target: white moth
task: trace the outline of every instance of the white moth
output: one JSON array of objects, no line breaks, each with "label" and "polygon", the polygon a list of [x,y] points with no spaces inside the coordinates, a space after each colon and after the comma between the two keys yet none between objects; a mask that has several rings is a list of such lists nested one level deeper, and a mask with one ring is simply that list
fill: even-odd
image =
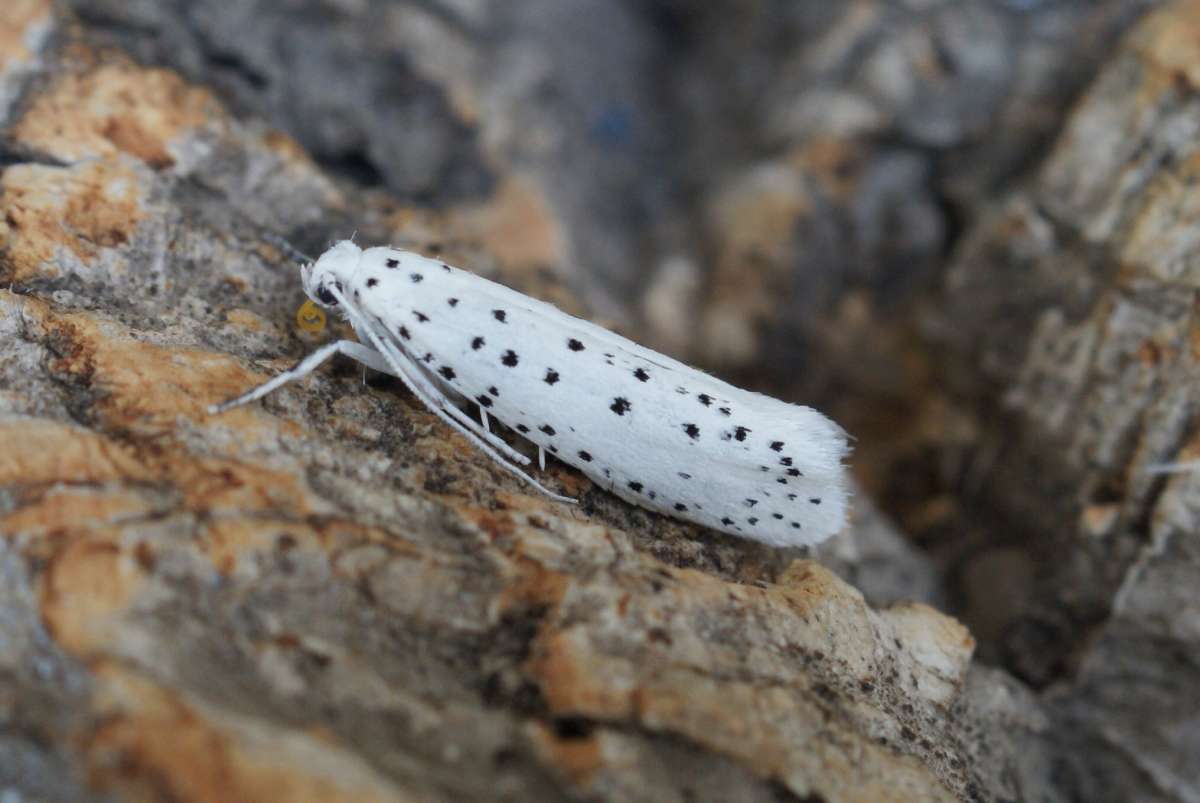
[{"label": "white moth", "polygon": [[[551,492],[519,468],[530,461],[490,431],[490,415],[538,446],[539,466],[548,452],[585,473],[593,482],[628,501],[654,511],[775,546],[814,545],[840,530],[846,518],[847,494],[842,461],[848,450],[845,432],[820,412],[737,388],[547,304],[434,259],[386,247],[364,249],[344,240],[301,269],[304,291],[320,307],[340,310],[354,328],[360,342],[341,340],[318,349],[292,369],[241,396],[211,408],[216,413],[260,398],[286,383],[305,376],[336,352],[398,378],[431,410],[507,470],[558,501],[575,501]],[[464,399],[479,405],[479,422],[458,407]]]}]

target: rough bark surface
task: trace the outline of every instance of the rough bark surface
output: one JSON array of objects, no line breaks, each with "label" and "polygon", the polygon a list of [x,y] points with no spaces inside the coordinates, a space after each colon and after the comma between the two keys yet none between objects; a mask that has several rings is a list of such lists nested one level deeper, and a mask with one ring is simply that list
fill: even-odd
[{"label": "rough bark surface", "polygon": [[[756,2],[416,0],[408,2],[163,2],[8,0],[0,15],[0,800],[1168,800],[1200,800],[1200,548],[1197,543],[1200,473],[1154,476],[1148,465],[1192,456],[1197,337],[1193,177],[1200,119],[1200,4],[1134,2]],[[857,511],[847,531],[812,555],[768,549],[645,513],[553,465],[545,479],[583,502],[571,508],[538,497],[487,462],[394,383],[339,363],[250,407],[212,418],[204,409],[285,367],[318,342],[291,319],[302,297],[295,268],[272,242],[281,233],[311,252],[357,229],[361,240],[422,248],[784,398],[821,403],[857,436]]]}]

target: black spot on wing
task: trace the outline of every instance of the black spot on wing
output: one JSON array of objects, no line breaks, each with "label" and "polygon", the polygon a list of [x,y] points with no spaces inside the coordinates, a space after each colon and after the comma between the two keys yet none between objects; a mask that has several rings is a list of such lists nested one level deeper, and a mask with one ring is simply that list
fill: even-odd
[{"label": "black spot on wing", "polygon": [[640,493],[643,489],[643,484],[639,482],[635,481],[628,482],[628,487],[632,490]]},{"label": "black spot on wing", "polygon": [[683,425],[684,432],[693,440],[698,440],[700,435],[700,429],[693,423],[687,423]]},{"label": "black spot on wing", "polygon": [[492,396],[498,398],[500,394],[498,390],[495,386],[488,387],[488,393]]},{"label": "black spot on wing", "polygon": [[678,472],[677,474],[681,479],[688,480],[692,478],[691,474],[684,472]]},{"label": "black spot on wing", "polygon": [[505,352],[501,359],[502,364],[508,367],[514,367],[518,365],[519,359],[518,355],[511,349]]},{"label": "black spot on wing", "polygon": [[494,309],[492,312],[493,317],[498,321],[503,323],[506,322],[506,311],[501,309]]},{"label": "black spot on wing", "polygon": [[619,416],[622,416],[631,409],[631,403],[626,399],[622,397],[616,397],[610,407],[613,412]]},{"label": "black spot on wing", "polygon": [[413,313],[417,320],[422,323],[427,322],[430,320],[428,316],[421,312],[414,309]]},{"label": "black spot on wing", "polygon": [[477,402],[480,406],[487,408],[491,407],[493,403],[492,399],[488,395],[481,394],[475,398]]},{"label": "black spot on wing", "polygon": [[583,351],[585,348],[584,344],[575,338],[570,338],[567,342],[567,346],[571,351],[578,352]]},{"label": "black spot on wing", "polygon": [[410,340],[411,336],[409,332],[405,326],[401,325],[398,330],[398,332],[402,339],[406,340]]},{"label": "black spot on wing", "polygon": [[584,450],[578,451],[578,457],[585,462],[591,462],[593,459],[592,455],[588,452]]},{"label": "black spot on wing", "polygon": [[640,367],[633,371],[633,376],[639,380],[639,381],[644,382],[648,381],[650,377],[649,373]]},{"label": "black spot on wing", "polygon": [[478,350],[482,348],[485,344],[485,340],[482,336],[477,336],[472,339],[471,346],[472,350]]},{"label": "black spot on wing", "polygon": [[366,284],[367,288],[372,288],[378,285],[379,281],[377,278],[372,277],[367,279]]},{"label": "black spot on wing", "polygon": [[678,512],[686,512],[688,509],[686,505],[682,503],[676,503],[673,508]]},{"label": "black spot on wing", "polygon": [[523,434],[527,433],[530,431],[529,427],[523,424],[518,424],[516,427],[517,431]]},{"label": "black spot on wing", "polygon": [[728,407],[720,407],[719,412],[724,416],[729,417],[731,414],[731,409]]},{"label": "black spot on wing", "polygon": [[820,505],[821,503],[821,499],[819,498],[811,498],[810,497],[809,502],[814,505]]},{"label": "black spot on wing", "polygon": [[774,441],[770,445],[770,449],[777,452],[781,452],[785,444],[781,441]]},{"label": "black spot on wing", "polygon": [[743,426],[736,426],[734,433],[734,439],[740,442],[745,441],[747,436],[752,430]]},{"label": "black spot on wing", "polygon": [[455,307],[459,304],[459,299],[451,297],[447,300],[450,307]]},{"label": "black spot on wing", "polygon": [[797,477],[802,476],[802,472],[795,468],[789,468],[785,473],[789,476],[793,477]]},{"label": "black spot on wing", "polygon": [[424,279],[423,275],[418,273],[410,273],[410,279],[414,284],[419,283]]},{"label": "black spot on wing", "polygon": [[548,369],[543,381],[549,385],[555,385],[560,379],[560,375],[553,369]]},{"label": "black spot on wing", "polygon": [[454,380],[456,376],[456,373],[452,367],[448,366],[443,366],[438,372],[447,380]]},{"label": "black spot on wing", "polygon": [[777,520],[781,520],[785,517],[782,514],[778,513],[773,513],[772,517]]},{"label": "black spot on wing", "polygon": [[386,267],[390,269],[396,269],[399,265],[399,260],[392,258],[388,258],[385,263]]},{"label": "black spot on wing", "polygon": [[702,393],[697,396],[698,401],[704,406],[707,407],[711,406],[713,402],[713,398],[707,394]]},{"label": "black spot on wing", "polygon": [[552,436],[557,435],[556,430],[550,425],[546,424],[539,427],[540,431],[541,431],[547,435]]},{"label": "black spot on wing", "polygon": [[743,501],[747,507],[754,507],[758,502],[758,500],[752,498],[748,498]]},{"label": "black spot on wing", "polygon": [[747,520],[750,525],[756,525],[759,520],[757,517],[752,517]]},{"label": "black spot on wing", "polygon": [[734,524],[734,520],[728,517],[721,518],[721,523],[726,526],[730,526]]}]

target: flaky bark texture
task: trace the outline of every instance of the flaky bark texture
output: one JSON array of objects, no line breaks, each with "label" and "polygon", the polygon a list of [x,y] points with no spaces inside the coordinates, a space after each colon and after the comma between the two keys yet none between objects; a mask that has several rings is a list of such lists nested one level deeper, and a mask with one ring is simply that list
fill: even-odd
[{"label": "flaky bark texture", "polygon": [[[1200,800],[1200,473],[1151,474],[1154,463],[1196,457],[1196,189],[1200,123],[1200,3],[1123,0],[896,2],[501,0],[223,1],[5,0],[0,22],[0,801],[635,800],[655,801]],[[490,464],[394,383],[338,363],[256,405],[213,418],[204,409],[272,375],[320,342],[294,325],[299,275],[275,237],[315,252],[357,230],[360,241],[426,249],[745,384],[828,410],[856,436],[856,512],[846,532],[810,556],[723,537],[630,507],[559,464],[545,481],[582,501],[576,508],[546,501]]]}]

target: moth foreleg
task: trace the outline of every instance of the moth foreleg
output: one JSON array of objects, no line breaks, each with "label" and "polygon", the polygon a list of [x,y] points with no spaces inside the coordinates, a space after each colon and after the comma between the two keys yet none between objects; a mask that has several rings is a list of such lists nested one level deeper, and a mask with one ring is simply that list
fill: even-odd
[{"label": "moth foreleg", "polygon": [[373,350],[349,340],[341,340],[323,346],[300,360],[296,365],[264,383],[239,396],[208,408],[209,414],[220,414],[232,408],[258,400],[287,383],[301,379],[311,373],[334,354],[341,353],[351,357],[378,370],[387,370],[387,364],[383,357]]}]

